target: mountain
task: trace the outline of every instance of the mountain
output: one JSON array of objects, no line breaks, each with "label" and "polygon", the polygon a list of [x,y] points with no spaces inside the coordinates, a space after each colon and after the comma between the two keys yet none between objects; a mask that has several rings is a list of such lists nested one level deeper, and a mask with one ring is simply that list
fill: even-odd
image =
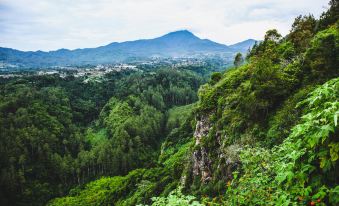
[{"label": "mountain", "polygon": [[0,60],[2,64],[12,64],[20,66],[32,67],[53,66],[80,65],[91,64],[102,64],[124,62],[134,59],[145,59],[155,57],[194,57],[214,55],[224,55],[231,56],[238,52],[245,52],[248,48],[250,46],[254,44],[254,40],[247,40],[231,46],[220,44],[207,39],[201,39],[189,31],[187,30],[181,30],[179,31],[175,31],[154,39],[145,39],[133,41],[120,42],[114,42],[105,46],[95,48],[77,49],[73,50],[63,49],[48,52],[38,51],[35,52],[31,51],[26,52],[13,49],[0,47]]},{"label": "mountain", "polygon": [[229,45],[229,49],[230,48],[237,51],[247,52],[248,49],[252,48],[252,47],[257,41],[258,40],[251,39],[247,39],[247,40],[231,45]]}]

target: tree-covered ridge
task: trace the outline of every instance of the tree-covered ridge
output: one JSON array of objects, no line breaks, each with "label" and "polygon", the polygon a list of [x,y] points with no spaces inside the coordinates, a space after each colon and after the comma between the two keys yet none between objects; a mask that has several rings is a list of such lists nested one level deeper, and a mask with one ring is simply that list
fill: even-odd
[{"label": "tree-covered ridge", "polygon": [[172,107],[194,102],[197,98],[196,92],[203,79],[192,72],[184,70],[165,69],[150,72],[114,73],[108,75],[100,81],[86,81],[82,78],[75,78],[71,76],[63,79],[58,76],[30,76],[23,78],[5,79],[1,81],[0,103],[0,116],[1,166],[1,202],[5,205],[39,205],[44,204],[53,197],[61,195],[71,188],[102,176],[126,175],[132,169],[148,166],[156,163],[160,147],[160,143],[173,128],[179,126],[175,116],[170,118],[176,123],[167,127],[167,111]]},{"label": "tree-covered ridge", "polygon": [[[172,121],[176,122],[176,125],[168,124],[172,127],[167,127],[167,130],[173,129],[164,140],[161,149],[160,155],[157,160],[153,165],[149,165],[146,169],[137,169],[130,172],[125,176],[117,176],[108,178],[104,178],[91,182],[83,187],[72,189],[67,197],[53,199],[48,205],[124,205],[149,204],[152,202],[151,198],[158,195],[167,196],[173,190],[180,185],[181,174],[189,161],[189,153],[193,144],[191,137],[193,132],[192,123],[192,105],[189,106],[175,107],[170,114]],[[177,111],[184,112],[190,115],[183,119]],[[191,199],[188,200],[184,198],[183,202],[190,202]],[[167,200],[158,200],[162,202]]]},{"label": "tree-covered ridge", "polygon": [[[338,94],[339,78],[330,81],[312,91],[305,100],[301,101],[297,106],[303,108],[303,115],[299,124],[293,127],[290,135],[280,144],[270,149],[259,145],[253,147],[249,145],[243,148],[240,152],[241,169],[233,173],[233,179],[225,183],[227,189],[225,194],[214,200],[214,205],[273,205],[306,204],[312,202],[319,204],[334,205],[338,204],[338,188],[336,167],[338,163],[338,143],[336,138],[338,134],[337,126],[338,122],[337,116],[339,115]],[[75,192],[71,192],[69,197],[57,199],[49,204],[54,205],[75,205],[79,204],[86,205],[133,205],[137,203],[146,203],[151,201],[144,197],[149,198],[160,191],[165,191],[161,194],[169,197],[152,198],[153,205],[200,205],[194,197],[186,196],[181,193],[182,188],[170,193],[168,190],[180,184],[174,180],[169,180],[168,172],[183,172],[185,168],[173,170],[180,165],[182,167],[188,164],[187,160],[183,163],[186,154],[193,145],[189,142],[181,145],[176,153],[170,153],[169,160],[160,156],[159,161],[163,163],[163,167],[141,170],[136,170],[123,177],[104,178],[87,185],[85,189]],[[211,200],[207,198],[203,201],[209,204]],[[163,189],[162,184],[169,184]],[[310,160],[305,163],[304,159]],[[116,197],[122,198],[117,201]],[[108,184],[113,186],[104,186]]]},{"label": "tree-covered ridge", "polygon": [[295,125],[291,130],[290,135],[280,144],[270,149],[256,146],[247,146],[240,153],[240,161],[242,162],[240,179],[238,171],[233,173],[234,178],[228,188],[225,196],[222,202],[227,205],[277,205],[304,204],[335,205],[339,203],[338,167],[339,147],[338,138],[339,92],[339,79],[337,78],[328,82],[311,92],[308,98],[300,102],[297,106],[303,108],[303,115],[299,124]]},{"label": "tree-covered ridge", "polygon": [[[197,111],[197,119],[201,125],[193,153],[197,164],[193,164],[192,169],[197,175],[185,182],[187,192],[200,196],[207,195],[211,198],[204,198],[207,203],[231,205],[273,205],[306,204],[324,204],[337,205],[337,188],[338,184],[337,173],[338,138],[337,125],[333,120],[337,118],[338,108],[338,92],[337,79],[332,79],[339,76],[339,34],[338,23],[327,13],[339,8],[336,1],[331,1],[332,8],[318,20],[310,16],[301,16],[296,19],[289,34],[283,38],[275,29],[267,32],[263,41],[255,45],[247,57],[247,64],[230,70],[224,73],[213,74],[210,82],[199,89],[199,99]],[[313,101],[319,101],[319,105],[307,105]],[[327,82],[323,87],[317,86]],[[328,24],[327,18],[332,19]],[[305,122],[306,117],[311,119]],[[308,140],[309,145],[305,144]]]},{"label": "tree-covered ridge", "polygon": [[331,0],[329,9],[317,20],[311,15],[297,17],[289,34],[283,37],[274,29],[267,32],[262,42],[257,43],[244,59],[240,54],[235,60],[235,67],[223,72],[212,73],[209,82],[201,86],[206,69],[194,71],[198,68],[178,69],[151,69],[143,72],[119,73],[109,74],[99,81],[84,83],[84,79],[69,77],[64,79],[54,76],[1,80],[0,89],[0,161],[2,166],[0,180],[0,203],[6,205],[213,205],[339,205],[338,159],[339,155],[338,123],[339,109],[339,40],[338,1]]}]

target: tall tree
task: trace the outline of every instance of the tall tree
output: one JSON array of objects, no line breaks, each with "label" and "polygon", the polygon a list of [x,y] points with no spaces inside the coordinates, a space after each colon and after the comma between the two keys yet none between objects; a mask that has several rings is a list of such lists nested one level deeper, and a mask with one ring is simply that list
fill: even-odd
[{"label": "tall tree", "polygon": [[244,59],[241,53],[237,53],[234,60],[234,66],[237,67],[239,67],[242,63],[243,65]]}]

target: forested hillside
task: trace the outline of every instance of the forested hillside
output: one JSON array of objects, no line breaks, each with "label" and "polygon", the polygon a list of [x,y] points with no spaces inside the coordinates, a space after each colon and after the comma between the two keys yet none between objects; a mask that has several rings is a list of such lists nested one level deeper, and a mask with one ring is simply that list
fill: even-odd
[{"label": "forested hillside", "polygon": [[61,195],[72,188],[103,176],[125,175],[131,170],[156,164],[156,158],[159,153],[161,143],[169,132],[179,124],[180,114],[176,113],[176,106],[191,104],[197,100],[197,91],[203,79],[194,73],[187,70],[164,69],[153,72],[118,72],[109,74],[100,81],[90,81],[86,83],[83,78],[68,77],[64,79],[57,75],[47,76],[30,76],[25,78],[3,79],[1,83],[0,104],[1,187],[0,197],[2,205],[41,205],[46,203],[50,198]]},{"label": "forested hillside", "polygon": [[330,8],[317,19],[310,15],[296,17],[289,34],[283,37],[276,29],[267,31],[263,41],[256,44],[245,58],[237,54],[233,68],[211,74],[208,81],[202,74],[207,69],[193,71],[183,68],[111,73],[99,81],[84,82],[82,78],[69,77],[65,79],[55,76],[16,78],[0,81],[0,160],[1,164],[0,189],[0,200],[2,205],[161,205],[339,205],[339,131],[338,127],[339,109],[339,6],[337,0],[330,0]]}]

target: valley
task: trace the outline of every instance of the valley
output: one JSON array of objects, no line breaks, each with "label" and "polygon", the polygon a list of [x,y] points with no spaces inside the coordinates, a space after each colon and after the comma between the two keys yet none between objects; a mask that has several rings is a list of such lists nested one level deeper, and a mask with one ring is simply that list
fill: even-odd
[{"label": "valley", "polygon": [[236,44],[226,45],[198,37],[188,30],[178,30],[156,38],[112,43],[94,48],[76,49],[61,49],[53,51],[24,51],[0,47],[0,205],[9,206],[94,206],[98,205],[111,206],[179,206],[298,205],[339,205],[339,199],[339,46],[339,1],[331,0],[326,10],[317,18],[310,14],[297,16],[286,35],[282,35],[277,29],[268,29],[260,41],[249,39]]}]

